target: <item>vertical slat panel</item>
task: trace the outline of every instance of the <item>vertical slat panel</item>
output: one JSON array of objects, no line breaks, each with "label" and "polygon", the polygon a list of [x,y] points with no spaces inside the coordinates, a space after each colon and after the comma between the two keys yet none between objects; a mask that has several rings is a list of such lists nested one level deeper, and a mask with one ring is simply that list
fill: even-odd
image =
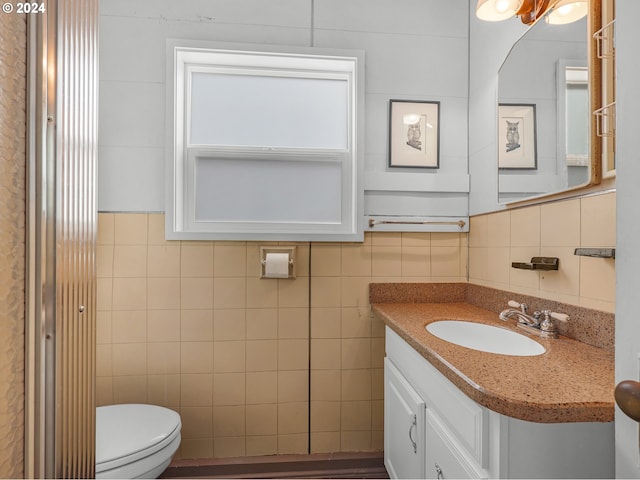
[{"label": "vertical slat panel", "polygon": [[92,478],[95,472],[95,248],[97,217],[96,206],[97,112],[98,24],[98,0],[58,0],[57,5],[57,31],[56,170],[57,187],[56,204],[56,261],[57,313],[56,317],[57,347],[57,446],[57,476],[64,478]]}]

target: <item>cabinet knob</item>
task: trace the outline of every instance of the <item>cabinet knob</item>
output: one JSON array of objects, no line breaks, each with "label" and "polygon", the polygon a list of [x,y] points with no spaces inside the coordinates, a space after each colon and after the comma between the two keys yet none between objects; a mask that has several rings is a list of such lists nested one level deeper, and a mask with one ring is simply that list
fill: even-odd
[{"label": "cabinet knob", "polygon": [[436,474],[436,478],[439,480],[444,479],[444,476],[441,467],[436,463],[433,465],[435,466]]}]

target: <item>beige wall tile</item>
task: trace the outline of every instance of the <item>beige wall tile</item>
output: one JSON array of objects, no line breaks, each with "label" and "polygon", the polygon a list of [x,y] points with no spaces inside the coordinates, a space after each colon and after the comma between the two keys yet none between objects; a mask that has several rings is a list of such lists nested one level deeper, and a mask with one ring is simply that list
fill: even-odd
[{"label": "beige wall tile", "polygon": [[400,246],[402,241],[402,234],[399,232],[371,232],[371,244],[374,246]]},{"label": "beige wall tile", "polygon": [[213,410],[209,407],[183,407],[180,412],[182,424],[181,434],[186,438],[211,438],[213,435],[212,427],[213,421]]},{"label": "beige wall tile", "polygon": [[213,365],[215,373],[245,372],[247,367],[246,356],[246,341],[216,341],[214,344],[214,363]]},{"label": "beige wall tile", "polygon": [[110,405],[114,403],[113,396],[113,377],[96,377],[96,406]]},{"label": "beige wall tile", "polygon": [[115,247],[112,245],[102,245],[98,244],[96,247],[96,278],[108,278],[113,276],[113,271],[114,251]]},{"label": "beige wall tile", "polygon": [[403,246],[401,252],[401,273],[403,277],[429,277],[431,272],[430,257],[430,246],[417,246]]},{"label": "beige wall tile", "polygon": [[488,247],[469,247],[469,278],[471,279],[486,280],[488,276]]},{"label": "beige wall tile", "polygon": [[511,247],[539,247],[541,240],[540,232],[541,224],[541,206],[534,206],[519,209],[511,210]]},{"label": "beige wall tile", "polygon": [[403,232],[401,235],[401,245],[404,247],[424,247],[429,248],[431,243],[431,234],[428,232]]},{"label": "beige wall tile", "polygon": [[580,199],[570,200],[550,203],[541,206],[541,246],[570,246],[575,247],[580,244],[580,221],[581,217],[580,212]]},{"label": "beige wall tile", "polygon": [[482,215],[478,216],[470,217],[469,236],[469,247],[479,248],[488,247],[488,215]]},{"label": "beige wall tile", "polygon": [[495,284],[501,284],[507,286],[509,283],[511,264],[510,259],[510,249],[507,247],[489,247],[487,250],[488,259],[487,260],[487,279]]},{"label": "beige wall tile", "polygon": [[616,243],[616,196],[612,193],[581,198],[581,247],[615,247]]},{"label": "beige wall tile", "polygon": [[219,407],[213,407],[213,437],[239,437],[245,435],[245,424],[246,410],[245,406],[223,406]]},{"label": "beige wall tile", "polygon": [[180,374],[170,374],[168,375],[148,375],[148,401],[152,404],[177,409],[180,404]]},{"label": "beige wall tile", "polygon": [[112,344],[112,312],[108,311],[97,311],[96,316],[96,344]]},{"label": "beige wall tile", "polygon": [[147,278],[148,297],[148,301],[147,305],[150,310],[179,310],[181,302],[181,280],[176,277]]},{"label": "beige wall tile", "polygon": [[143,343],[147,341],[147,312],[142,309],[137,311],[114,311],[112,314],[112,339],[113,343]]},{"label": "beige wall tile", "polygon": [[114,215],[114,243],[117,245],[146,245],[148,237],[148,218],[146,214],[133,214],[122,213]]},{"label": "beige wall tile", "polygon": [[308,308],[280,308],[278,311],[278,337],[281,339],[309,339],[309,313]]},{"label": "beige wall tile", "polygon": [[342,400],[345,401],[371,400],[371,371],[368,369],[363,369],[361,370],[342,370],[341,383],[341,390]]},{"label": "beige wall tile", "polygon": [[[182,277],[180,280],[180,307],[183,309],[212,309],[214,305],[214,282],[213,278],[190,278]],[[221,305],[220,308],[226,308]]]},{"label": "beige wall tile", "polygon": [[147,307],[147,282],[146,278],[114,278],[113,281],[112,307],[114,311],[121,310],[145,310]]},{"label": "beige wall tile", "polygon": [[[341,277],[341,307],[356,307],[369,304],[369,285],[373,279],[369,277]],[[397,281],[397,277],[393,277],[390,281]]]},{"label": "beige wall tile", "polygon": [[181,344],[178,342],[164,342],[162,343],[149,343],[147,346],[147,372],[151,375],[179,374],[181,371]]},{"label": "beige wall tile", "polygon": [[113,273],[113,277],[143,277],[147,275],[147,245],[116,245],[114,248]]},{"label": "beige wall tile", "polygon": [[341,427],[341,402],[337,401],[312,401],[310,406],[311,416],[311,432],[321,432],[340,431]]},{"label": "beige wall tile", "polygon": [[240,457],[245,456],[246,452],[245,445],[245,436],[240,437],[226,437],[214,438],[214,454],[215,458]]},{"label": "beige wall tile", "polygon": [[432,245],[431,250],[431,275],[434,277],[458,277],[460,270],[460,248],[457,246],[445,246],[443,247]]},{"label": "beige wall tile", "polygon": [[199,406],[211,406],[213,395],[213,374],[182,374],[181,379],[181,408]]},{"label": "beige wall tile", "polygon": [[165,215],[158,213],[150,213],[147,215],[148,227],[148,234],[147,241],[149,245],[178,244],[178,241],[167,241],[165,238]]},{"label": "beige wall tile", "polygon": [[305,339],[282,339],[278,341],[278,370],[307,370],[309,363],[309,342]]},{"label": "beige wall tile", "polygon": [[307,370],[299,370],[297,371],[278,371],[278,403],[307,402],[309,399],[309,374]]},{"label": "beige wall tile", "polygon": [[110,377],[113,375],[112,362],[112,346],[109,344],[96,345],[96,377]]},{"label": "beige wall tile", "polygon": [[371,438],[372,436],[371,431],[343,431],[341,433],[341,451],[348,452],[371,451]]},{"label": "beige wall tile", "polygon": [[371,366],[371,343],[370,338],[343,338],[341,341],[341,368],[349,370],[358,369],[369,369]]},{"label": "beige wall tile", "polygon": [[181,247],[180,267],[182,277],[213,277],[214,255],[214,247],[212,243],[204,242],[197,242],[194,244],[187,242],[182,242]]},{"label": "beige wall tile", "polygon": [[210,309],[202,310],[182,310],[180,313],[181,318],[180,327],[180,337],[183,342],[206,341],[211,341],[214,339],[213,332],[213,325],[214,311]]},{"label": "beige wall tile", "polygon": [[466,234],[457,233],[453,232],[435,232],[431,234],[431,247],[460,247],[463,243],[463,239]]},{"label": "beige wall tile", "polygon": [[311,401],[340,401],[342,396],[341,393],[341,387],[342,377],[341,370],[337,369],[335,370],[312,370],[310,378],[311,396]]},{"label": "beige wall tile", "polygon": [[370,431],[371,429],[372,416],[371,401],[364,401],[348,402],[350,401],[341,403],[341,427],[343,431]]},{"label": "beige wall tile", "polygon": [[258,308],[262,309],[269,308],[278,308],[278,280],[272,279],[264,279],[247,277],[246,280],[246,308]]},{"label": "beige wall tile", "polygon": [[213,280],[213,286],[214,290],[213,297],[213,304],[215,308],[245,308],[247,301],[247,287],[245,277],[220,277]]},{"label": "beige wall tile", "polygon": [[370,277],[372,273],[372,248],[366,244],[362,245],[343,244],[341,254],[341,274],[344,276],[361,276]]},{"label": "beige wall tile", "polygon": [[181,373],[193,374],[200,373],[213,373],[214,369],[214,365],[213,354],[214,346],[213,342],[182,342],[181,349],[181,357],[180,363]]},{"label": "beige wall tile", "polygon": [[181,257],[179,245],[149,245],[147,248],[147,268],[149,277],[174,277],[176,278],[180,276],[180,259]]},{"label": "beige wall tile", "polygon": [[374,238],[374,245],[372,249],[372,276],[384,277],[400,277],[402,274],[402,250],[401,246],[377,246],[375,243],[375,236]]},{"label": "beige wall tile", "polygon": [[341,265],[342,249],[341,245],[314,244],[311,250],[311,272],[314,277],[325,276],[338,277],[341,273]]},{"label": "beige wall tile", "polygon": [[311,308],[311,337],[315,339],[324,338],[340,338],[341,334],[341,309],[336,307],[330,307],[326,308]]},{"label": "beige wall tile", "polygon": [[129,343],[127,344],[113,344],[113,376],[140,375],[146,375],[147,371],[147,343]]},{"label": "beige wall tile", "polygon": [[341,309],[342,320],[341,327],[341,338],[366,338],[371,337],[372,327],[372,316],[370,308],[359,307],[345,307]]},{"label": "beige wall tile", "polygon": [[273,404],[277,403],[278,385],[277,380],[278,376],[276,371],[267,371],[263,372],[247,372],[246,377],[246,404]]},{"label": "beige wall tile", "polygon": [[111,213],[98,213],[97,240],[97,245],[113,245],[115,241],[115,215]]},{"label": "beige wall tile", "polygon": [[197,458],[213,458],[213,453],[214,451],[212,438],[182,438],[180,447],[181,457],[186,459]]},{"label": "beige wall tile", "polygon": [[[523,269],[511,268],[509,274],[509,283],[514,286],[520,286],[536,290],[540,288],[540,273],[536,271],[524,270]],[[511,247],[511,253],[510,262],[529,262],[533,256],[540,256],[540,248],[538,245],[533,247]]]},{"label": "beige wall tile", "polygon": [[316,277],[311,285],[311,307],[338,307],[341,305],[340,300],[341,287],[339,282],[337,282],[331,277]]},{"label": "beige wall tile", "polygon": [[308,453],[308,433],[302,433],[300,434],[294,434],[278,435],[278,454],[283,455],[299,455]]},{"label": "beige wall tile", "polygon": [[[180,331],[181,324],[180,317],[180,310],[147,310],[147,340],[150,342],[180,342]],[[186,341],[195,339],[184,338]]]},{"label": "beige wall tile", "polygon": [[278,453],[278,435],[248,436],[246,438],[246,456],[254,456],[273,455]]},{"label": "beige wall tile", "polygon": [[[283,435],[303,433],[308,432],[309,418],[309,407],[306,401],[301,402],[278,404],[278,436]],[[303,440],[305,444],[306,447],[306,440]]]},{"label": "beige wall tile", "polygon": [[269,340],[250,340],[246,342],[246,368],[247,372],[271,371],[276,371],[278,367],[278,341],[274,339]]},{"label": "beige wall tile", "polygon": [[495,213],[488,215],[487,226],[488,230],[487,237],[488,247],[509,247],[510,243],[511,221],[511,216],[510,211],[505,211],[501,212]]},{"label": "beige wall tile", "polygon": [[312,339],[310,356],[311,360],[311,370],[332,370],[341,368],[341,339]]},{"label": "beige wall tile", "polygon": [[128,375],[126,376],[115,376],[112,378],[113,392],[113,404],[130,403],[148,403],[146,375],[142,376],[136,375]]},{"label": "beige wall tile", "polygon": [[615,303],[616,295],[615,287],[616,283],[615,270],[615,259],[592,258],[588,257],[580,257],[580,297],[584,297],[601,301]]},{"label": "beige wall tile", "polygon": [[251,436],[256,435],[276,435],[278,432],[278,417],[277,404],[263,404],[259,405],[247,405],[246,410],[246,433]]},{"label": "beige wall tile", "polygon": [[213,268],[213,274],[217,277],[240,277],[246,275],[247,248],[245,244],[236,245],[222,244],[218,242],[215,245],[215,258]]},{"label": "beige wall tile", "polygon": [[315,432],[310,435],[311,452],[312,454],[319,453],[326,453],[341,452],[341,447],[340,432]]},{"label": "beige wall tile", "polygon": [[278,280],[278,306],[281,308],[307,308],[309,304],[308,292],[309,290],[309,277],[299,277],[295,279]]},{"label": "beige wall tile", "polygon": [[[542,291],[551,292],[555,295],[567,295],[579,297],[580,265],[580,257],[574,256],[574,247],[543,247],[541,249],[541,255],[549,257],[559,257],[559,267],[557,271],[545,271],[540,273],[540,288]],[[556,296],[555,299],[560,298]]]},{"label": "beige wall tile", "polygon": [[278,310],[275,308],[248,308],[246,312],[247,331],[246,334],[248,340],[259,339],[276,339],[278,336]]},{"label": "beige wall tile", "polygon": [[213,375],[213,403],[215,406],[238,405],[244,405],[246,402],[246,391],[245,387],[246,381],[246,373],[217,373]]},{"label": "beige wall tile", "polygon": [[214,319],[213,323],[214,327],[214,338],[216,341],[237,340],[244,340],[246,337],[246,309],[219,309],[214,311]]}]

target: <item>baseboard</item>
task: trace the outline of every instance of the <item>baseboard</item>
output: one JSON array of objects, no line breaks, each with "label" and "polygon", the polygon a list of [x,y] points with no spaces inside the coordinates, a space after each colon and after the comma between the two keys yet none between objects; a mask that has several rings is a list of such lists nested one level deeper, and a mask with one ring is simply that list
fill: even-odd
[{"label": "baseboard", "polygon": [[212,459],[178,460],[173,462],[159,478],[323,478],[388,478],[384,463],[382,451],[372,453],[342,453],[299,455],[276,455],[251,457]]}]

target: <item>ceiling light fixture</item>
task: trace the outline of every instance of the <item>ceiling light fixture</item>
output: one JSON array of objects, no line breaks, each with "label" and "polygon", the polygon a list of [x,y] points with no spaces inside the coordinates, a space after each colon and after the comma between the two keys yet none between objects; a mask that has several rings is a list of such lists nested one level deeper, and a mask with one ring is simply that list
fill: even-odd
[{"label": "ceiling light fixture", "polygon": [[551,11],[547,17],[547,22],[551,24],[561,24],[570,23],[579,19],[586,15],[588,8],[588,0],[478,0],[476,11],[476,15],[479,19],[487,21],[500,21],[517,16],[525,24],[530,25],[549,11]]}]

